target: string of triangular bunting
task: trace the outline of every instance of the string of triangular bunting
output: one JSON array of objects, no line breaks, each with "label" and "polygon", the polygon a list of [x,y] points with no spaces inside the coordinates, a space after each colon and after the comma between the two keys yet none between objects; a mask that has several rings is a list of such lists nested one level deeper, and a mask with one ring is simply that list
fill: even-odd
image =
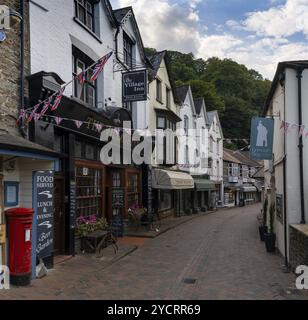
[{"label": "string of triangular bunting", "polygon": [[[93,126],[99,134],[103,129],[114,129],[117,133],[123,132],[132,133],[133,131],[137,131],[130,128],[124,128],[111,126],[107,125],[97,122],[96,123],[85,121],[74,119],[61,117],[49,115],[44,115],[41,121],[50,123],[53,121],[56,125],[60,126],[63,121],[68,121],[74,124],[77,129],[81,129],[84,125]],[[35,119],[34,117],[34,121],[37,121],[36,117]],[[50,121],[45,121],[48,120]]]},{"label": "string of triangular bunting", "polygon": [[[92,82],[96,81],[99,75],[102,71],[107,62],[112,55],[114,51],[111,51],[87,68],[77,75],[73,77],[73,79],[67,83],[62,86],[60,90],[56,92],[44,100],[39,102],[38,104],[32,107],[25,109],[20,110],[20,112],[17,121],[18,124],[23,120],[30,122],[34,119],[36,121],[41,119],[45,115],[48,110],[53,111],[57,110],[61,102],[64,93],[67,86],[70,85],[73,81],[78,80],[81,85],[85,84],[86,78],[86,74],[90,69],[94,68],[90,80]],[[40,112],[37,112],[40,107],[42,107]],[[76,123],[76,125],[80,125],[80,123]]]},{"label": "string of triangular bunting", "polygon": [[281,120],[280,130],[282,130],[287,134],[291,133],[292,131],[297,130],[298,132],[299,137],[304,136],[306,139],[308,136],[308,129],[306,129],[306,126],[302,124],[302,125],[297,124],[284,121],[285,120]]}]

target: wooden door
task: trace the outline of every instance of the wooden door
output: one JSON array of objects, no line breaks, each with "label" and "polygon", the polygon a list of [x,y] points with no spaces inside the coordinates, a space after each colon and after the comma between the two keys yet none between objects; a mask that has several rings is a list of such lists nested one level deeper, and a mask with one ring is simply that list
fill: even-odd
[{"label": "wooden door", "polygon": [[65,242],[65,181],[63,176],[57,175],[55,176],[54,195],[54,209],[55,207],[54,214],[54,255],[59,255],[64,254]]}]

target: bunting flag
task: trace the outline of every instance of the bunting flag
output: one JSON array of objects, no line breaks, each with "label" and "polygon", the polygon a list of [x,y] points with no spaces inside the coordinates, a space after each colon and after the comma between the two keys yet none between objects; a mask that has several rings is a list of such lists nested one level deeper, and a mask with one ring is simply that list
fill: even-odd
[{"label": "bunting flag", "polygon": [[27,121],[30,122],[31,122],[34,117],[35,117],[37,109],[38,109],[39,105],[35,106],[33,110],[30,114],[29,116],[28,114]]},{"label": "bunting flag", "polygon": [[305,129],[305,125],[301,125],[303,126],[300,126],[299,133],[299,137],[301,137],[304,133]]},{"label": "bunting flag", "polygon": [[57,95],[53,104],[51,108],[51,111],[55,111],[58,107],[62,99],[64,91],[65,91],[65,87],[66,86],[62,87],[60,91]]},{"label": "bunting flag", "polygon": [[94,82],[96,80],[103,69],[109,58],[112,56],[113,52],[111,50],[111,52],[107,54],[98,61],[98,62],[94,68],[93,73],[90,79],[91,82]]},{"label": "bunting flag", "polygon": [[76,78],[79,82],[82,86],[86,80],[85,73],[83,70],[81,73],[76,76]]},{"label": "bunting flag", "polygon": [[55,121],[57,125],[61,125],[59,124],[61,123],[63,119],[60,117],[55,117]]},{"label": "bunting flag", "polygon": [[83,122],[78,120],[74,120],[75,123],[77,128],[78,128],[78,129],[82,126]]},{"label": "bunting flag", "polygon": [[22,121],[20,120],[23,120],[25,119],[25,115],[26,115],[25,109],[21,109],[20,112],[19,116],[17,120],[17,124],[18,124]]},{"label": "bunting flag", "polygon": [[39,113],[35,113],[34,116],[34,120],[35,122],[39,120],[41,118],[41,114]]},{"label": "bunting flag", "polygon": [[40,117],[41,117],[46,113],[49,108],[51,104],[52,97],[49,97],[47,101],[45,101],[42,109],[40,113]]},{"label": "bunting flag", "polygon": [[98,132],[100,133],[101,132],[103,127],[102,124],[95,123],[95,126]]}]

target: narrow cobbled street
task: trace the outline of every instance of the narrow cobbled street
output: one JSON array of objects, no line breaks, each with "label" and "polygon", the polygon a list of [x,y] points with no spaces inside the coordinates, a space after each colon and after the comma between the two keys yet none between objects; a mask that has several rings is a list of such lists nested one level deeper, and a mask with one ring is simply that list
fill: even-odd
[{"label": "narrow cobbled street", "polygon": [[259,204],[245,207],[220,211],[193,219],[153,239],[142,240],[138,249],[104,269],[100,268],[100,261],[92,258],[87,260],[79,256],[60,265],[45,278],[33,281],[30,287],[24,288],[14,288],[8,291],[0,293],[1,299],[212,299],[303,299],[307,298],[306,292],[295,291],[295,275],[291,273],[283,273],[281,268],[283,264],[282,258],[277,254],[268,254],[259,239],[257,227],[257,215],[260,209]]}]

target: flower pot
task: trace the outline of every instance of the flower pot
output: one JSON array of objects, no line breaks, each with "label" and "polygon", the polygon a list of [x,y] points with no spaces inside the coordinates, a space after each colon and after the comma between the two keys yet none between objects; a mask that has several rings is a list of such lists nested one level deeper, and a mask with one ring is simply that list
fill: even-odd
[{"label": "flower pot", "polygon": [[265,244],[267,252],[271,253],[275,252],[276,235],[273,233],[266,233],[264,234]]},{"label": "flower pot", "polygon": [[260,225],[259,227],[259,231],[260,239],[263,243],[265,240],[265,236],[264,238],[265,233],[269,232],[268,231],[268,227],[266,226]]}]

